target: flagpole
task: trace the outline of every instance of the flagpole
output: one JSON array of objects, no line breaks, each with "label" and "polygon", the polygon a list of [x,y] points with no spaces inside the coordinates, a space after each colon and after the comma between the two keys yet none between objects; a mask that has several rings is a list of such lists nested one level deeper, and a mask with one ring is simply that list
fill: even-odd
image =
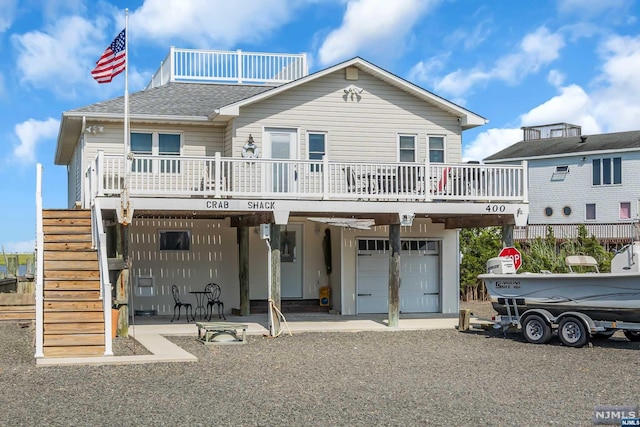
[{"label": "flagpole", "polygon": [[121,200],[121,209],[122,213],[121,218],[123,225],[128,225],[131,220],[131,216],[129,192],[131,165],[132,160],[130,154],[129,107],[128,73],[129,65],[129,51],[128,44],[129,40],[128,21],[128,8],[125,8],[125,45],[124,94],[124,142],[123,146],[124,158],[124,181]]}]

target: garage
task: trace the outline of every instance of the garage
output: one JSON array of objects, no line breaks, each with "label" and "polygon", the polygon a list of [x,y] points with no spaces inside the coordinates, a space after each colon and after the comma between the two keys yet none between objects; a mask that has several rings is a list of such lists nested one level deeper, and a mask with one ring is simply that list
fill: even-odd
[{"label": "garage", "polygon": [[[440,264],[440,241],[423,239],[402,239],[401,243],[400,300],[400,313],[435,313],[441,311],[440,298],[441,283]],[[361,314],[370,313],[388,313],[389,242],[385,239],[358,239],[357,273],[357,312]]]}]

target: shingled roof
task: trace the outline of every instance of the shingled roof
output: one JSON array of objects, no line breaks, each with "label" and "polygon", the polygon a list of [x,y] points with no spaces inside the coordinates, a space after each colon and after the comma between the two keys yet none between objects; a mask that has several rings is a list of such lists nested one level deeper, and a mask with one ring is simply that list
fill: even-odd
[{"label": "shingled roof", "polygon": [[[235,85],[215,84],[181,83],[171,82],[162,86],[129,94],[129,112],[133,115],[172,116],[199,116],[208,117],[217,109],[224,106],[253,96],[272,89],[272,86]],[[81,114],[90,116],[92,113],[122,116],[124,107],[124,96],[116,98],[68,111],[66,115],[74,115]]]},{"label": "shingled roof", "polygon": [[547,138],[532,140],[526,140],[518,142],[484,159],[484,162],[489,163],[526,160],[536,158],[559,157],[597,152],[631,151],[640,150],[640,131],[623,132],[591,135]]}]

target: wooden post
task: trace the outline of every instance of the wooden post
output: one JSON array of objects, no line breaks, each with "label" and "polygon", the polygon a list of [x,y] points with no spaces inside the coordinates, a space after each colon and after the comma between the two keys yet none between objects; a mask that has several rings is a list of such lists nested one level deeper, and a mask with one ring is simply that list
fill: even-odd
[{"label": "wooden post", "polygon": [[461,309],[459,313],[459,320],[458,331],[468,331],[470,328],[470,320],[471,310],[469,309]]},{"label": "wooden post", "polygon": [[239,258],[239,276],[240,298],[240,316],[250,316],[249,278],[249,226],[239,226],[237,229],[237,237],[239,248],[238,254]]},{"label": "wooden post", "polygon": [[271,224],[270,236],[272,273],[270,287],[271,285],[271,297],[276,307],[281,311],[281,253],[280,249],[281,241],[281,226],[276,224]]},{"label": "wooden post", "polygon": [[115,288],[115,302],[119,308],[119,314],[117,331],[117,335],[123,337],[128,337],[129,315],[129,311],[128,307],[130,283],[130,269],[128,251],[129,229],[127,225],[120,224],[117,229],[118,233],[118,243],[116,251],[116,255],[123,258],[123,268],[118,275],[117,282]]},{"label": "wooden post", "polygon": [[400,276],[400,224],[389,224],[389,231],[390,252],[389,269],[388,310],[389,323],[389,327],[399,327],[399,298]]},{"label": "wooden post", "polygon": [[502,239],[503,247],[513,247],[514,245],[513,233],[514,229],[514,225],[512,224],[506,224],[502,226]]}]

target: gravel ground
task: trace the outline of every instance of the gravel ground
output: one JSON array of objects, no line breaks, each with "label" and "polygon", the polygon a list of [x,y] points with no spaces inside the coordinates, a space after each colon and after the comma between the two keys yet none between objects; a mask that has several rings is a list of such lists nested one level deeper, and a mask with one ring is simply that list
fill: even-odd
[{"label": "gravel ground", "polygon": [[427,426],[590,426],[595,405],[638,405],[640,401],[640,344],[617,337],[580,349],[562,347],[556,338],[546,345],[529,345],[517,334],[510,334],[506,340],[494,330],[463,333],[452,330],[408,332],[312,333],[276,338],[250,336],[246,345],[203,346],[192,337],[171,337],[172,341],[198,357],[198,363],[162,363],[145,365],[36,367],[33,359],[32,328],[19,328],[15,323],[0,322],[0,426],[79,426],[108,425],[131,426],[193,425],[250,426],[376,426],[380,425]]}]

